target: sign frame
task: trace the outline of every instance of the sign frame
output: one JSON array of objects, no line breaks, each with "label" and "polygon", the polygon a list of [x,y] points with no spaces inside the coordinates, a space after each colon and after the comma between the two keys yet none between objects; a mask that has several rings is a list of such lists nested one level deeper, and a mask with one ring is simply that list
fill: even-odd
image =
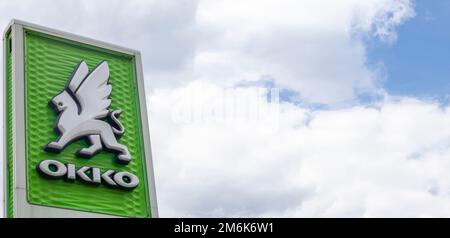
[{"label": "sign frame", "polygon": [[[134,57],[135,61],[137,86],[143,139],[147,179],[148,195],[150,202],[149,213],[152,218],[158,217],[158,210],[153,165],[152,159],[146,100],[144,87],[141,54],[139,51],[88,38],[15,19],[13,19],[8,25],[3,35],[3,59],[6,66],[7,50],[7,44],[11,44],[12,70],[11,78],[12,80],[12,109],[13,119],[12,124],[13,132],[13,164],[12,187],[13,199],[9,202],[8,189],[8,181],[10,176],[8,173],[7,155],[8,151],[7,145],[8,133],[6,128],[8,117],[6,112],[8,104],[6,98],[7,92],[6,67],[3,68],[3,96],[4,100],[3,105],[4,109],[3,124],[3,136],[4,140],[3,147],[3,169],[4,175],[3,179],[4,189],[3,203],[4,207],[4,217],[8,217],[7,207],[11,201],[13,205],[12,217],[101,217],[119,217],[111,215],[44,206],[34,205],[27,202],[27,186],[26,171],[27,165],[25,137],[25,99],[24,30],[29,30],[42,33],[64,39],[78,42],[88,45],[130,55]],[[9,43],[7,37],[10,33],[13,42]]]}]

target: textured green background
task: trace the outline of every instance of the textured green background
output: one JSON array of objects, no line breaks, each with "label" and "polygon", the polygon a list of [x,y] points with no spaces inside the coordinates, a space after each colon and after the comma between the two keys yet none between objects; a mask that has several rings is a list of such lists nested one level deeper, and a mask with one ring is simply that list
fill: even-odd
[{"label": "textured green background", "polygon": [[12,89],[12,69],[11,46],[11,33],[8,33],[5,47],[6,53],[6,67],[7,67],[5,71],[6,75],[6,102],[7,108],[6,115],[7,119],[6,121],[7,143],[7,148],[6,146],[7,154],[7,173],[8,173],[6,177],[7,181],[7,201],[6,205],[7,213],[7,217],[13,217],[14,211],[14,206],[13,181],[14,177],[13,155],[13,125],[12,127],[13,116]]},{"label": "textured green background", "polygon": [[[132,56],[117,53],[27,30],[24,34],[25,40],[25,69],[26,115],[27,175],[28,201],[33,204],[43,205],[131,217],[149,217],[149,203],[145,165],[141,127],[134,59]],[[99,63],[104,60],[108,62],[110,70],[110,82],[112,89],[110,111],[121,108],[123,112],[120,119],[125,128],[125,134],[120,138],[119,142],[127,146],[132,156],[132,161],[127,166],[118,164],[114,160],[114,154],[103,151],[90,159],[76,157],[75,152],[88,145],[83,139],[68,146],[59,155],[43,151],[44,145],[58,137],[53,129],[57,115],[48,105],[49,100],[63,90],[67,84],[70,76],[77,65],[83,58],[91,70]],[[44,159],[53,159],[66,163],[74,163],[77,167],[86,166],[98,167],[103,171],[110,169],[130,172],[138,176],[141,182],[137,188],[131,191],[125,191],[104,186],[87,185],[78,181],[71,183],[62,180],[51,180],[41,177],[35,169],[37,164]]]}]

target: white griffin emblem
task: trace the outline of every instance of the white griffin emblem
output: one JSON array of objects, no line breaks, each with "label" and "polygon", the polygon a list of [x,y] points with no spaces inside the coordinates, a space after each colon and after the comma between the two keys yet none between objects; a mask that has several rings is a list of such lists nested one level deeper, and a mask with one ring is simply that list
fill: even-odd
[{"label": "white griffin emblem", "polygon": [[108,64],[105,60],[99,64],[90,73],[86,61],[81,61],[75,70],[70,79],[68,86],[59,94],[50,101],[49,105],[57,110],[58,115],[55,129],[59,135],[57,141],[49,142],[45,147],[46,151],[58,153],[75,140],[86,138],[90,144],[89,148],[84,148],[78,151],[77,155],[82,157],[89,158],[103,149],[103,145],[108,150],[118,154],[116,160],[118,163],[127,164],[131,161],[131,156],[126,146],[118,143],[116,136],[120,136],[125,132],[124,128],[118,119],[122,110],[116,110],[109,112],[109,107],[111,103],[110,95],[113,87],[108,83],[109,77],[109,68]]}]

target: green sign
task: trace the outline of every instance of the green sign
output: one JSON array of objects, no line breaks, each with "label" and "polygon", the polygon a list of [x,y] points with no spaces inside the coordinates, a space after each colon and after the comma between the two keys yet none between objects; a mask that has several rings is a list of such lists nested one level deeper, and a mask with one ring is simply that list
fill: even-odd
[{"label": "green sign", "polygon": [[129,217],[157,217],[156,199],[153,176],[141,66],[139,52],[56,31],[26,23],[14,21],[5,35],[6,117],[6,163],[7,217],[94,216],[107,215]]}]

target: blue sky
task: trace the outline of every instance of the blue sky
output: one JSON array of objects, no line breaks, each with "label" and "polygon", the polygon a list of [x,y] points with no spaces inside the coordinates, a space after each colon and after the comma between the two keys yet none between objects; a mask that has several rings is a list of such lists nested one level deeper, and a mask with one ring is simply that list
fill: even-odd
[{"label": "blue sky", "polygon": [[446,96],[450,93],[450,32],[449,28],[450,18],[450,1],[436,0],[414,0],[416,16],[397,28],[398,38],[396,42],[392,44],[387,44],[376,39],[372,39],[367,42],[368,58],[368,64],[376,64],[383,61],[386,79],[384,85],[386,90],[392,95],[411,96],[430,98],[441,100],[447,100]]}]

